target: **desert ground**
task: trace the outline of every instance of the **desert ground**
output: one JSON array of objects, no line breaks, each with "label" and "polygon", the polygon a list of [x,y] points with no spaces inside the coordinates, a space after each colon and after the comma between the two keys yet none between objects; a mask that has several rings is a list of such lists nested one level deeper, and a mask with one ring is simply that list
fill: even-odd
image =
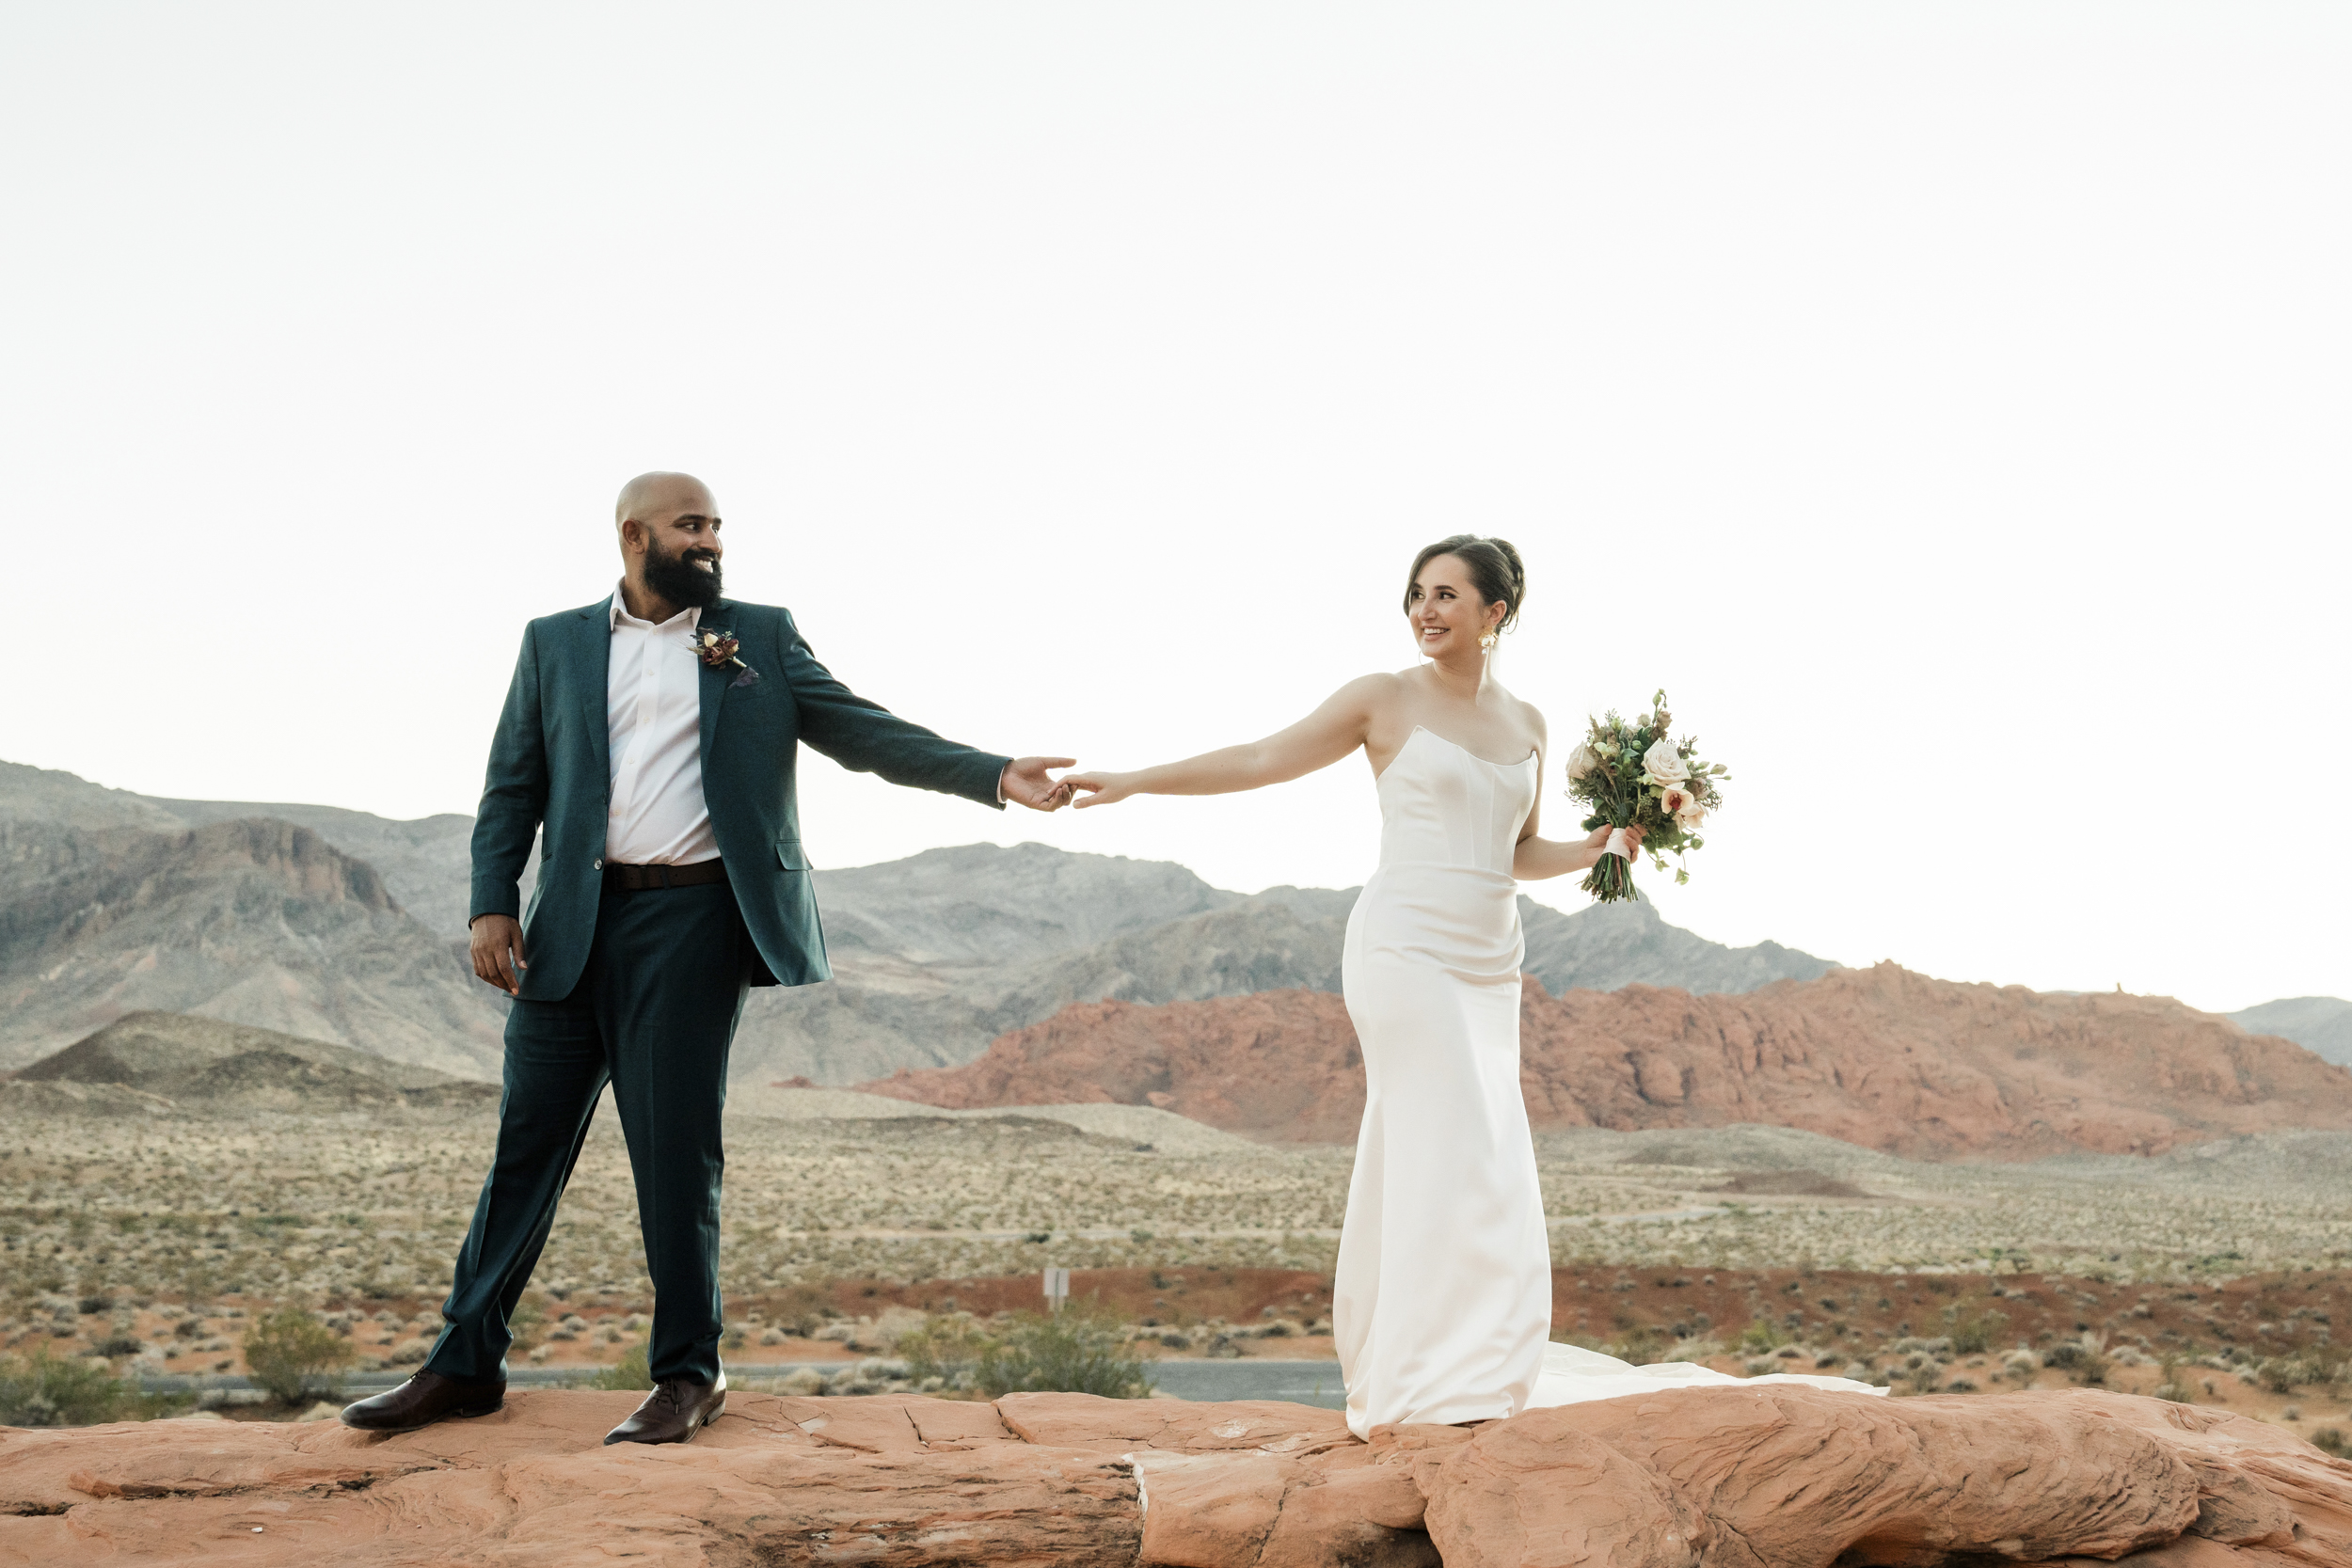
[{"label": "desert ground", "polygon": [[[1699,1132],[1545,1133],[1538,1143],[1559,1276],[1554,1333],[1643,1359],[1700,1358],[1732,1370],[1821,1367],[1921,1392],[2066,1385],[2094,1370],[2108,1387],[2175,1395],[2314,1427],[2346,1418],[2329,1325],[2352,1301],[2352,1137],[2306,1133],[2230,1140],[2163,1159],[2080,1157],[2019,1165],[1911,1163],[1787,1129],[1738,1128]],[[1041,1267],[1059,1264],[1132,1322],[1149,1355],[1328,1356],[1328,1284],[1352,1156],[1346,1147],[1262,1145],[1144,1107],[1088,1106],[938,1114],[839,1091],[765,1089],[739,1095],[731,1111],[724,1247],[730,1356],[743,1364],[843,1361],[882,1354],[929,1315],[1028,1306]],[[494,1119],[481,1105],[332,1114],[62,1113],[55,1094],[0,1118],[0,1257],[7,1264],[0,1342],[106,1356],[125,1372],[235,1373],[246,1319],[285,1302],[315,1308],[347,1334],[364,1370],[415,1365],[438,1326],[436,1307],[490,1151]],[[626,1149],[608,1106],[591,1135],[537,1275],[520,1354],[545,1368],[605,1366],[641,1338],[648,1307]]]}]

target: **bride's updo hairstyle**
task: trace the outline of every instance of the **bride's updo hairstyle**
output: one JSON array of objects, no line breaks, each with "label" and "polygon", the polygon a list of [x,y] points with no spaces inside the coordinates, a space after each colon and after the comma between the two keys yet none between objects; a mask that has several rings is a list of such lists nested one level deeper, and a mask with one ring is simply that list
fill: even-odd
[{"label": "bride's updo hairstyle", "polygon": [[1411,613],[1412,593],[1421,570],[1433,559],[1450,554],[1461,560],[1469,569],[1473,584],[1486,603],[1502,602],[1508,607],[1496,630],[1508,630],[1518,618],[1525,594],[1526,573],[1518,550],[1506,540],[1465,533],[1448,537],[1422,548],[1414,559],[1407,579],[1403,607],[1407,615]]}]

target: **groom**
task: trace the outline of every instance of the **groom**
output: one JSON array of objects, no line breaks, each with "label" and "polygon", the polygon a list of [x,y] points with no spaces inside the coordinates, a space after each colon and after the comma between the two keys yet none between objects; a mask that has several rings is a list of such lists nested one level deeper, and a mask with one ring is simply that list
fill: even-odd
[{"label": "groom", "polygon": [[[804,985],[831,978],[795,805],[795,755],[802,741],[851,768],[998,807],[1008,800],[1050,812],[1069,798],[1047,771],[1072,759],[992,755],[947,740],[853,694],[819,664],[786,610],[723,599],[721,519],[708,489],[689,475],[653,472],[628,482],[615,508],[625,576],[609,599],[531,622],[494,739],[472,846],[471,959],[476,974],[511,995],[497,1149],[442,1310],[447,1324],[422,1369],[398,1389],[349,1405],[342,1420],[365,1431],[403,1431],[501,1406],[511,1316],[531,1276],[601,1092],[610,1082],[629,1152],[656,1307],[648,1354],[655,1390],[606,1442],[683,1443],[724,1408],[717,1266],[727,1052],[750,985]],[[530,909],[519,909],[518,878],[542,828],[543,850]]]}]

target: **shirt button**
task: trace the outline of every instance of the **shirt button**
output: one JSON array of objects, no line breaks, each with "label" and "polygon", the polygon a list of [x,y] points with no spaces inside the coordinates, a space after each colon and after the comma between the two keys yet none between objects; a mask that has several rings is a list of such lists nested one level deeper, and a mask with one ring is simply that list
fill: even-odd
[{"label": "shirt button", "polygon": [[601,870],[604,863],[601,859],[597,859],[593,863],[593,869]]}]

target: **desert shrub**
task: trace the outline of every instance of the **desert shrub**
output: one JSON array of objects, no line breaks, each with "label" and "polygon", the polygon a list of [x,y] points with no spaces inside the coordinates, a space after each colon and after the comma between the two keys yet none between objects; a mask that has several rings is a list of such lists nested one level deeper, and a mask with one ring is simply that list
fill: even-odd
[{"label": "desert shrub", "polygon": [[341,1388],[341,1371],[356,1358],[353,1347],[317,1316],[300,1307],[287,1307],[256,1321],[244,1338],[243,1350],[252,1381],[283,1403],[293,1404],[308,1396],[334,1393]]},{"label": "desert shrub", "polygon": [[2175,1358],[2167,1357],[2160,1363],[2161,1372],[2160,1380],[2152,1392],[2156,1398],[2185,1404],[2195,1403],[2195,1392],[2188,1380],[2182,1375],[2179,1363]]},{"label": "desert shrub", "polygon": [[1142,1361],[1132,1354],[1128,1327],[1119,1314],[1091,1301],[1071,1305],[1057,1314],[1018,1313],[1002,1335],[984,1348],[973,1377],[976,1388],[990,1400],[1010,1392],[1076,1392],[1113,1398],[1143,1398],[1152,1386]]},{"label": "desert shrub", "polygon": [[1989,1352],[2006,1330],[2010,1322],[2009,1315],[1995,1308],[1987,1307],[1980,1311],[1972,1311],[1973,1303],[1960,1302],[1945,1309],[1944,1317],[1949,1327],[1949,1337],[1953,1351],[1960,1354],[1979,1354]]},{"label": "desert shrub", "polygon": [[2312,1438],[2312,1443],[2324,1451],[2339,1457],[2344,1457],[2348,1448],[2352,1448],[2352,1442],[2348,1442],[2345,1434],[2340,1428],[2325,1427],[2316,1432]]},{"label": "desert shrub", "polygon": [[1930,1359],[1915,1367],[1906,1369],[1902,1375],[1902,1381],[1907,1384],[1913,1393],[1923,1395],[1937,1392],[1943,1384],[1944,1365]]},{"label": "desert shrub", "polygon": [[1017,1313],[999,1326],[983,1325],[966,1317],[935,1320],[897,1342],[909,1377],[921,1386],[937,1379],[943,1391],[975,1393],[991,1400],[1014,1391],[1068,1391],[1115,1398],[1143,1398],[1152,1386],[1142,1361],[1131,1353],[1129,1327],[1115,1311],[1090,1301],[1073,1304],[1057,1314]]},{"label": "desert shrub", "polygon": [[1759,1318],[1750,1323],[1740,1336],[1738,1342],[1740,1349],[1752,1354],[1766,1355],[1788,1343],[1788,1337],[1777,1324],[1767,1319]]},{"label": "desert shrub", "polygon": [[628,1390],[648,1391],[654,1386],[649,1370],[649,1348],[647,1342],[641,1341],[628,1348],[617,1364],[592,1374],[582,1386],[592,1388],[610,1391]]},{"label": "desert shrub", "polygon": [[0,1356],[0,1426],[29,1427],[90,1425],[114,1420],[134,1399],[134,1388],[103,1366],[75,1358],[53,1356],[44,1345],[24,1355]]},{"label": "desert shrub", "polygon": [[1599,1346],[1602,1353],[1635,1365],[1653,1363],[1660,1360],[1669,1342],[1666,1335],[1654,1325],[1638,1324]]},{"label": "desert shrub", "polygon": [[[897,1353],[907,1362],[908,1376],[921,1386],[936,1383],[943,1392],[973,1391],[981,1360],[994,1342],[987,1331],[967,1315],[934,1319],[920,1329],[898,1338]],[[1162,1336],[1164,1344],[1172,1338],[1181,1346],[1189,1342],[1181,1336]]]},{"label": "desert shrub", "polygon": [[2342,1354],[2314,1347],[2296,1355],[2264,1359],[2255,1366],[2255,1375],[2264,1387],[2274,1393],[2287,1394],[2304,1386],[2330,1386],[2344,1380],[2346,1374],[2345,1360]]},{"label": "desert shrub", "polygon": [[787,1288],[768,1314],[768,1321],[794,1336],[804,1338],[814,1337],[834,1314],[829,1294],[816,1285],[803,1283]]}]

